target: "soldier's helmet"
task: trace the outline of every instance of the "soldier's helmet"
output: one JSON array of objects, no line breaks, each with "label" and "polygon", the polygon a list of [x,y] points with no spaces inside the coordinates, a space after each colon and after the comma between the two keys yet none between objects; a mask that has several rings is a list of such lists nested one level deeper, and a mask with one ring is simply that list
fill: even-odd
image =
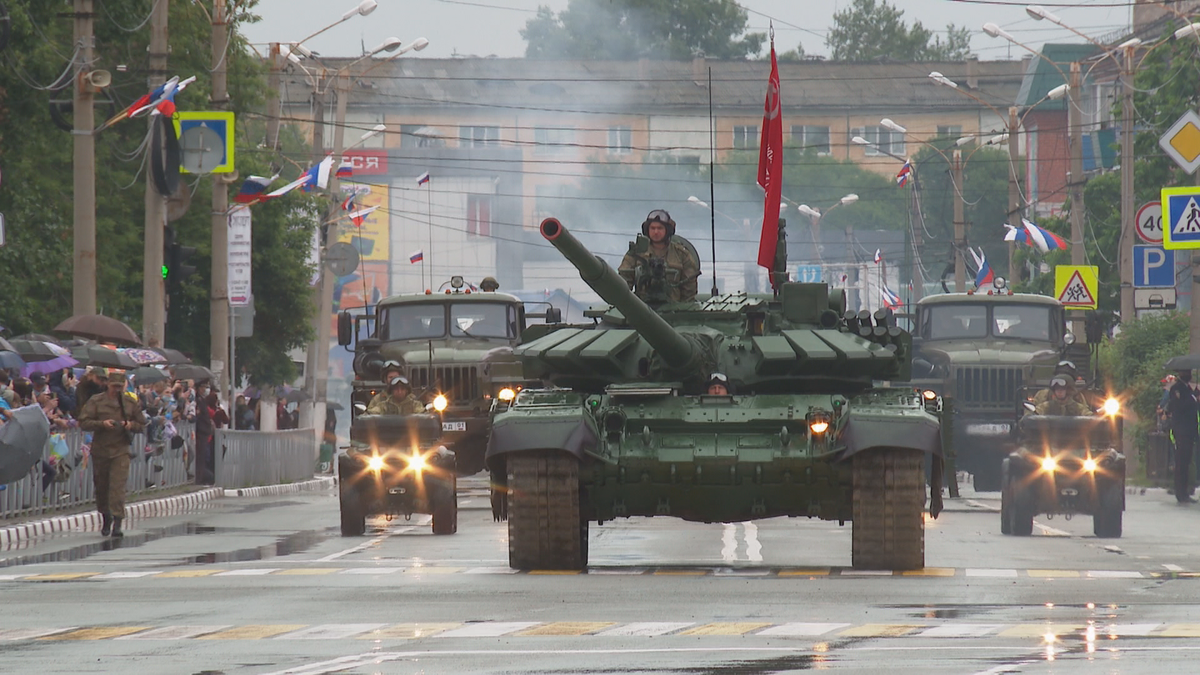
[{"label": "soldier's helmet", "polygon": [[676,224],[667,211],[661,209],[657,209],[650,212],[642,224],[642,234],[649,237],[649,225],[653,222],[658,222],[664,225],[667,231],[668,239],[676,233]]},{"label": "soldier's helmet", "polygon": [[1057,375],[1050,380],[1050,390],[1060,389],[1064,389],[1068,390],[1071,389],[1071,383],[1064,375]]},{"label": "soldier's helmet", "polygon": [[497,280],[492,276],[488,276],[481,281],[479,287],[481,291],[490,292],[498,290],[499,284]]},{"label": "soldier's helmet", "polygon": [[404,386],[403,387],[411,389],[410,381],[405,376],[396,376],[391,379],[388,384],[388,391],[390,392],[394,391],[398,387]]},{"label": "soldier's helmet", "polygon": [[1077,375],[1077,367],[1072,361],[1066,360],[1062,360],[1055,366],[1054,374],[1060,374],[1067,375],[1074,379]]}]

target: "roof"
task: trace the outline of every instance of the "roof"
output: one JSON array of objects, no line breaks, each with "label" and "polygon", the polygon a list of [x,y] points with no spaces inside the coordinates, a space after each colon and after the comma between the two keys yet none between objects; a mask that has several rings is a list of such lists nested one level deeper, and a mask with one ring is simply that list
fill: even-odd
[{"label": "roof", "polygon": [[970,302],[993,302],[1019,304],[1039,304],[1049,306],[1060,307],[1061,303],[1053,297],[1035,294],[1018,293],[999,295],[989,295],[977,292],[972,294],[958,293],[941,294],[924,297],[918,302],[918,306],[923,306],[947,304],[960,304]]},{"label": "roof", "polygon": [[[1041,58],[1035,58],[1030,61],[1016,99],[1016,106],[1027,106],[1037,104],[1038,110],[1053,111],[1061,111],[1066,110],[1067,99],[1051,100],[1043,100],[1052,89],[1068,82],[1064,80],[1064,73],[1069,77],[1069,64],[1084,61],[1099,51],[1097,47],[1089,43],[1077,44],[1054,44],[1048,43],[1042,46]],[[1057,64],[1057,68],[1049,62]]]},{"label": "roof", "polygon": [[[408,58],[357,65],[358,72],[371,72],[358,78],[350,100],[351,107],[411,107],[443,110],[449,107],[509,107],[513,113],[522,110],[613,114],[708,109],[707,69],[712,68],[713,106],[761,113],[769,66],[767,61],[646,61],[595,61],[473,58],[455,59]],[[1007,105],[1016,98],[1024,68],[1024,61],[976,61],[873,63],[812,61],[779,63],[783,109],[814,111],[877,109],[898,112],[973,110],[980,106],[974,100],[928,79],[930,71],[939,71],[965,88],[973,82],[983,96],[998,105]],[[303,72],[284,73],[287,104],[304,105],[310,98]],[[325,65],[334,70],[351,62],[348,58],[324,58]]]},{"label": "roof", "polygon": [[520,299],[510,294],[499,292],[489,292],[479,291],[454,293],[447,292],[417,293],[390,296],[381,300],[378,306],[392,306],[408,304],[428,304],[443,303],[451,299],[456,303],[487,302],[521,303]]}]

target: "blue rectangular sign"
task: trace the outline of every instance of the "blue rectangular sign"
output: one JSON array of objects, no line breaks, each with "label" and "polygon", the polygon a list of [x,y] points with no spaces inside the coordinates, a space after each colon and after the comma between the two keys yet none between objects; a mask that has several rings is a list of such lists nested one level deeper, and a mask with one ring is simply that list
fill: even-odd
[{"label": "blue rectangular sign", "polygon": [[1173,250],[1166,250],[1159,246],[1145,245],[1135,245],[1133,260],[1134,274],[1133,283],[1134,287],[1175,287],[1175,263]]},{"label": "blue rectangular sign", "polygon": [[819,265],[799,265],[796,269],[796,277],[794,281],[806,283],[818,283],[822,281],[822,267]]}]

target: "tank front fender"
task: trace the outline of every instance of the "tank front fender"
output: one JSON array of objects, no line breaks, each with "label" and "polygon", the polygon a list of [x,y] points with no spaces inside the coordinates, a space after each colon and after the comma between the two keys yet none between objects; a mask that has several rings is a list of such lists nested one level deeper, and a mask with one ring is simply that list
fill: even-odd
[{"label": "tank front fender", "polygon": [[495,417],[487,446],[486,460],[489,467],[496,467],[497,461],[512,453],[539,450],[558,450],[568,453],[581,462],[597,447],[598,435],[595,424],[590,415],[574,407],[570,410],[545,411],[545,409],[527,412],[519,410],[513,410]]},{"label": "tank front fender", "polygon": [[941,425],[936,417],[928,413],[913,411],[898,415],[891,411],[878,413],[868,410],[847,412],[847,419],[840,429],[841,457],[845,459],[874,448],[902,448],[918,450],[941,458],[943,454]]}]

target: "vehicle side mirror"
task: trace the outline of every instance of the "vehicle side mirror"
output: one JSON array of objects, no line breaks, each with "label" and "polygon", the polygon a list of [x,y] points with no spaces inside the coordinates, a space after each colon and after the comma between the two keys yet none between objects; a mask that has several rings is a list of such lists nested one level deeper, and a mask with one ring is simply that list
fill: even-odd
[{"label": "vehicle side mirror", "polygon": [[545,323],[550,324],[562,323],[562,314],[560,309],[551,307],[545,311]]},{"label": "vehicle side mirror", "polygon": [[359,414],[364,414],[367,409],[367,405],[363,403],[359,402],[354,404],[354,410]]},{"label": "vehicle side mirror", "polygon": [[340,346],[349,346],[352,342],[353,334],[353,321],[349,312],[343,311],[338,314],[337,323],[337,328],[338,342]]},{"label": "vehicle side mirror", "polygon": [[1031,401],[1026,400],[1022,403],[1025,409],[1030,412],[1036,412],[1036,405]]}]

